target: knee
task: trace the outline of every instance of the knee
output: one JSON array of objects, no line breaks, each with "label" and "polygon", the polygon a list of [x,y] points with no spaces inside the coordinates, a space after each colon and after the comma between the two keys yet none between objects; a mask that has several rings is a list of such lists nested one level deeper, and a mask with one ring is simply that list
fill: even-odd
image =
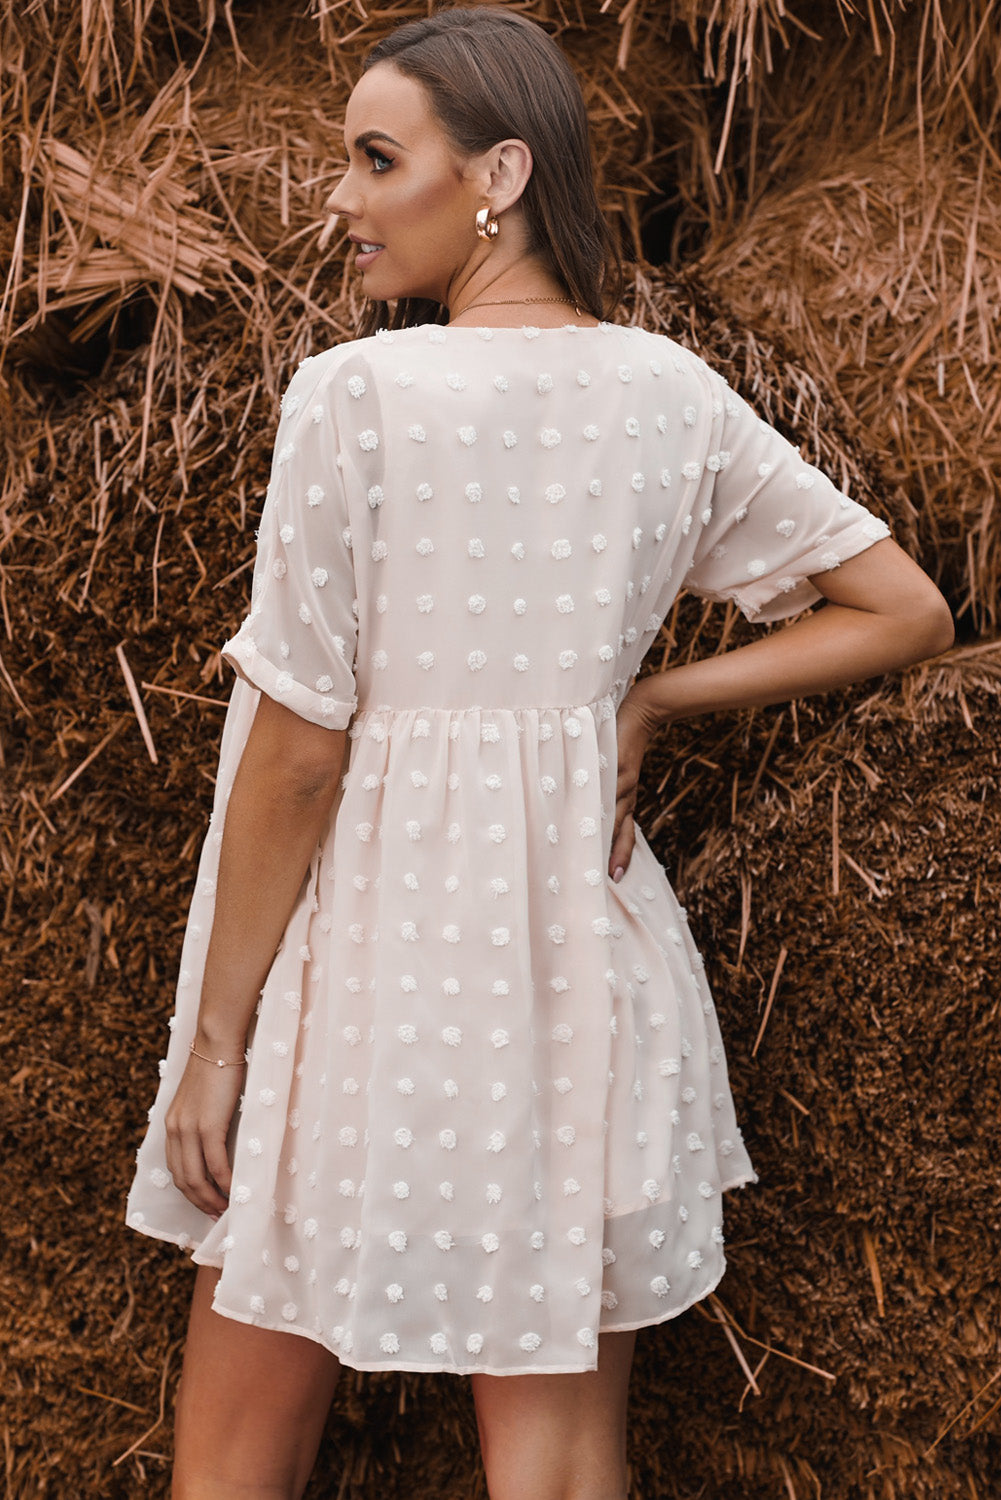
[{"label": "knee", "polygon": [[627,1500],[629,1486],[626,1465],[611,1454],[586,1453],[569,1444],[563,1451],[508,1443],[499,1451],[491,1452],[489,1446],[483,1446],[483,1459],[489,1500],[560,1500]]},{"label": "knee", "polygon": [[489,1500],[523,1500],[526,1495],[531,1496],[531,1500],[627,1500],[628,1490],[626,1481],[605,1483],[594,1478],[576,1480],[571,1478],[565,1484],[557,1482],[555,1487],[540,1486],[537,1480],[525,1474],[516,1482],[503,1481],[498,1485],[492,1484],[488,1473],[487,1490]]},{"label": "knee", "polygon": [[294,1484],[269,1483],[257,1484],[203,1468],[196,1473],[175,1467],[172,1479],[171,1500],[299,1500],[303,1488]]}]

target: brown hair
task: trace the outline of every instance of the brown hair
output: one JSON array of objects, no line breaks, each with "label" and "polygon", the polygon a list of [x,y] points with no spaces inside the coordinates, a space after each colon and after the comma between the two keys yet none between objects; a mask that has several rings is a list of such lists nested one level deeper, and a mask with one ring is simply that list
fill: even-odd
[{"label": "brown hair", "polygon": [[[528,232],[528,250],[543,259],[580,307],[598,318],[608,315],[621,297],[622,270],[619,253],[597,199],[586,109],[577,79],[561,50],[540,26],[498,6],[447,8],[429,17],[406,23],[376,45],[365,59],[364,70],[387,61],[425,88],[439,122],[461,154],[476,155],[508,137],[523,140],[531,150],[534,168],[520,200]],[[447,311],[435,301],[400,298],[391,317],[386,302],[368,303],[358,331],[363,337],[379,328],[447,321]]]}]

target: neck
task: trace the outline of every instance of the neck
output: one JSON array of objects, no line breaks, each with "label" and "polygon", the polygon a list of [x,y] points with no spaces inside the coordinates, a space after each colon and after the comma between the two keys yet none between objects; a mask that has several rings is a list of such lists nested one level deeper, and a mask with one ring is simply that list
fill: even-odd
[{"label": "neck", "polygon": [[558,301],[540,301],[533,315],[542,323],[544,314],[547,321],[567,321],[567,314],[573,317],[573,302],[565,286],[560,283],[550,270],[533,257],[521,256],[505,265],[498,264],[494,251],[487,251],[488,259],[471,269],[468,275],[458,277],[448,291],[446,302],[452,324],[485,321],[474,316],[475,308],[490,303],[488,321],[503,326],[523,321],[519,314],[526,304],[535,306],[536,299],[562,299]]}]

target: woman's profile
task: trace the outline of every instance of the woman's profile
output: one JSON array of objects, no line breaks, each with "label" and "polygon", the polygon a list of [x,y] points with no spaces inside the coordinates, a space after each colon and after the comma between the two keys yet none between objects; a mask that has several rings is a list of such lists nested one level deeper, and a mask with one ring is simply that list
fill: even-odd
[{"label": "woman's profile", "polygon": [[[684,716],[779,702],[892,670],[947,648],[953,628],[943,597],[875,517],[841,493],[697,357],[665,337],[615,322],[615,255],[597,204],[583,100],[566,60],[542,29],[502,8],[449,9],[402,26],[374,49],[346,107],[347,168],[329,202],[353,244],[367,309],[358,337],[303,361],[283,399],[247,620],[223,653],[237,675],[223,738],[215,806],[192,901],[167,1059],[128,1205],[133,1228],[193,1249],[198,1266],[177,1419],[174,1497],[301,1496],[340,1369],[437,1371],[471,1376],[491,1500],[623,1500],[627,1399],[635,1330],[671,1319],[713,1290],[724,1270],[723,1192],[756,1179],[734,1113],[717,1016],[686,916],[632,817],[644,752],[656,730]],[[744,648],[637,679],[644,654],[681,589],[736,603],[765,623],[824,607]]]}]

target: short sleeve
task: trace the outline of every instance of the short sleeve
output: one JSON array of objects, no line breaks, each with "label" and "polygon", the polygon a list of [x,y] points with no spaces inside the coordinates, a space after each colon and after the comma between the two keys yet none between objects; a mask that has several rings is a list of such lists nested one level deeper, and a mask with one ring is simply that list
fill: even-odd
[{"label": "short sleeve", "polygon": [[303,362],[285,393],[274,451],[271,476],[261,520],[254,573],[251,610],[236,636],[224,645],[222,655],[245,681],[307,720],[330,729],[345,729],[357,705],[353,667],[357,637],[357,605],[348,515],[338,458],[338,440],[330,396],[329,357],[320,356]]},{"label": "short sleeve", "polygon": [[808,577],[833,569],[891,533],[884,522],[840,491],[822,471],[804,461],[798,451],[713,373],[716,410],[722,409],[723,418],[718,450],[707,457],[706,466],[716,477],[684,588],[711,599],[734,600],[749,619],[768,623],[799,612],[823,598]]}]

